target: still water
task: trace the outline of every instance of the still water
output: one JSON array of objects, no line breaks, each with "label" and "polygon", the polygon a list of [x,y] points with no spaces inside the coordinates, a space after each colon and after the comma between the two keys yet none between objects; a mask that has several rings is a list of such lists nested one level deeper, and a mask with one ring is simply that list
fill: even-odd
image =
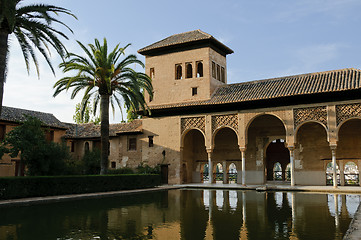
[{"label": "still water", "polygon": [[293,240],[300,239],[342,239],[356,211],[360,201],[360,195],[311,194],[307,193],[281,192],[267,192],[220,190],[171,190],[140,194],[135,194],[109,198],[84,200],[28,206],[0,208],[0,240],[10,240],[38,239],[42,240],[63,239],[178,239],[220,239],[224,240],[241,239],[289,239]]}]

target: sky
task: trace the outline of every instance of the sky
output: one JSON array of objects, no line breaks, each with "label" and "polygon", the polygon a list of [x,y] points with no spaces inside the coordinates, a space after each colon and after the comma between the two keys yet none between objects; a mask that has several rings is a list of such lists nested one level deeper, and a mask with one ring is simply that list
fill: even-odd
[{"label": "sky", "polygon": [[[130,0],[126,1],[122,0],[23,0],[24,5],[36,3],[54,4],[68,9],[77,16],[78,20],[66,15],[58,17],[73,30],[73,34],[58,25],[53,25],[69,36],[69,40],[63,41],[69,52],[83,54],[76,42],[76,39],[85,44],[93,43],[95,38],[102,39],[107,38],[109,49],[120,43],[121,47],[131,43],[125,54],[137,54],[140,60],[145,61],[144,56],[138,54],[137,50],[174,34],[200,29],[210,34],[233,50],[233,54],[227,56],[227,83],[236,83],[306,73],[348,68],[361,68],[361,0],[300,0],[296,1],[284,0],[224,0],[220,1],[208,0],[184,0],[180,1],[158,0]],[[53,97],[53,86],[55,82],[65,76],[58,67],[61,58],[52,53],[52,62],[57,71],[55,77],[38,52],[40,62],[40,79],[37,75],[33,64],[28,75],[17,40],[11,35],[10,40],[10,54],[8,64],[8,73],[4,91],[4,106],[7,106],[51,113],[64,122],[72,122],[76,104],[81,101],[82,91],[76,99],[70,100],[70,91]],[[119,110],[109,118],[112,123],[121,122],[121,115]],[[145,71],[137,66],[136,71]]]}]

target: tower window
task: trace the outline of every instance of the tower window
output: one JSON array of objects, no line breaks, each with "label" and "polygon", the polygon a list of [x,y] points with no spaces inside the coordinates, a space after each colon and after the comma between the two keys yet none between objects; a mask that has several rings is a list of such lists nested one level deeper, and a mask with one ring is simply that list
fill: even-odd
[{"label": "tower window", "polygon": [[73,141],[71,141],[71,152],[74,152],[75,150],[75,142]]},{"label": "tower window", "polygon": [[215,79],[220,80],[220,67],[217,63],[217,78]]},{"label": "tower window", "polygon": [[224,67],[221,67],[221,80],[224,84],[225,82],[225,71]]},{"label": "tower window", "polygon": [[213,61],[212,63],[212,77],[215,78],[216,78],[216,65]]},{"label": "tower window", "polygon": [[155,72],[154,68],[150,68],[150,77],[152,80],[155,76]]},{"label": "tower window", "polygon": [[148,136],[149,146],[149,147],[153,147],[154,145],[154,144],[153,140],[154,136]]},{"label": "tower window", "polygon": [[203,63],[200,61],[196,63],[197,69],[197,79],[199,77],[203,77]]},{"label": "tower window", "polygon": [[192,78],[193,73],[192,64],[190,63],[186,63],[186,78]]},{"label": "tower window", "polygon": [[177,80],[182,79],[182,68],[181,64],[176,64],[175,69],[176,70],[176,74],[175,79]]},{"label": "tower window", "polygon": [[197,94],[197,87],[193,87],[192,90],[192,96],[198,95]]}]

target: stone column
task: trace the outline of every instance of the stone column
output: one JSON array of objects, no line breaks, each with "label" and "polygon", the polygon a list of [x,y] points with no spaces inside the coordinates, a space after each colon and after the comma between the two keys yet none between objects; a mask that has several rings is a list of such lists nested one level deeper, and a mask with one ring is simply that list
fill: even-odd
[{"label": "stone column", "polygon": [[290,159],[291,175],[291,186],[295,186],[295,182],[294,169],[295,169],[294,162],[294,148],[293,146],[289,146],[288,148],[290,152]]},{"label": "stone column", "polygon": [[227,169],[227,165],[226,161],[224,161],[222,162],[223,174],[223,184],[227,184],[228,182],[228,176]]},{"label": "stone column", "polygon": [[344,163],[343,161],[339,161],[340,178],[340,184],[341,186],[345,186],[345,182],[344,171]]},{"label": "stone column", "polygon": [[244,186],[246,185],[246,181],[245,174],[246,176],[245,165],[245,151],[246,149],[244,147],[240,147],[241,154],[242,168],[242,185]]},{"label": "stone column", "polygon": [[213,183],[213,171],[212,156],[212,149],[207,149],[208,159],[208,171],[209,183]]},{"label": "stone column", "polygon": [[334,145],[332,145],[330,146],[332,154],[332,158],[333,174],[333,187],[336,188],[337,188],[337,172],[336,155],[336,147],[338,146]]}]

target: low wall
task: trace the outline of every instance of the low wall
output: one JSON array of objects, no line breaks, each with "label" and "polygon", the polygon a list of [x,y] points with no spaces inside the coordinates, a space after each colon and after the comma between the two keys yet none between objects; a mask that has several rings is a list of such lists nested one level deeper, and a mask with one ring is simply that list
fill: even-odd
[{"label": "low wall", "polygon": [[296,185],[311,186],[326,186],[326,176],[324,171],[295,171],[295,183]]}]

